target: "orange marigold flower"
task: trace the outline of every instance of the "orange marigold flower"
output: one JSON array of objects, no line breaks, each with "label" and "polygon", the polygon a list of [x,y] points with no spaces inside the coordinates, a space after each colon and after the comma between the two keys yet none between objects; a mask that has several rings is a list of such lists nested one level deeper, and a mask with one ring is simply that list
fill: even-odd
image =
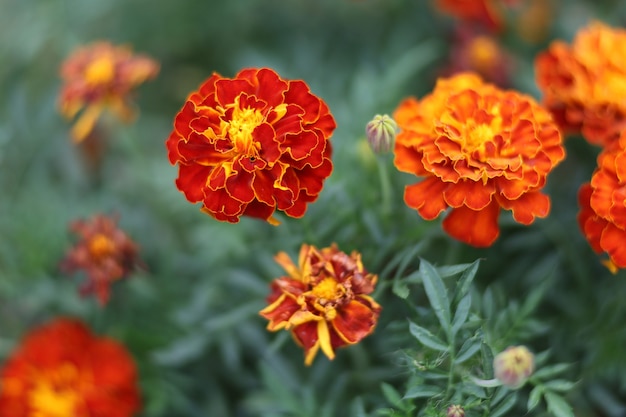
[{"label": "orange marigold flower", "polygon": [[499,31],[503,29],[504,22],[503,11],[503,5],[509,5],[514,2],[507,0],[435,0],[436,7],[443,12],[451,15],[463,21],[477,23],[489,30],[495,31]]},{"label": "orange marigold flower", "polygon": [[85,139],[92,131],[103,110],[108,109],[112,111],[124,121],[130,121],[135,116],[135,112],[131,106],[130,97],[132,90],[142,83],[155,77],[159,72],[159,64],[147,56],[133,54],[130,48],[125,46],[115,46],[108,42],[100,41],[76,49],[63,63],[61,69],[61,76],[64,82],[59,99],[59,106],[61,114],[68,118],[73,118],[82,110],[71,131],[71,136],[76,143]]},{"label": "orange marigold flower", "polygon": [[0,373],[0,415],[11,417],[132,417],[140,407],[140,400],[136,369],[133,359],[122,345],[111,339],[94,335],[82,322],[67,318],[57,318],[51,322],[31,331],[4,364]]},{"label": "orange marigold flower", "polygon": [[599,254],[606,253],[609,259],[603,263],[614,273],[620,268],[626,268],[626,218],[626,131],[624,131],[614,144],[604,149],[598,157],[598,166],[592,176],[591,182],[581,186],[579,193],[579,199],[580,211],[578,215],[578,220],[580,227],[594,251]]},{"label": "orange marigold flower", "polygon": [[550,198],[540,192],[550,171],[565,156],[560,133],[550,114],[536,103],[532,98],[514,91],[506,91],[485,83],[475,74],[463,73],[447,79],[440,79],[432,93],[419,101],[414,98],[405,99],[396,110],[394,117],[401,130],[396,139],[394,163],[399,170],[425,177],[421,182],[406,187],[404,197],[406,204],[417,210],[422,217],[428,220],[436,219],[447,207],[452,209],[443,222],[443,229],[452,236],[466,243],[479,247],[491,246],[499,234],[498,217],[501,208],[511,210],[516,221],[528,225],[537,217],[546,217],[550,207]]},{"label": "orange marigold flower", "polygon": [[179,173],[176,184],[190,202],[202,202],[204,212],[221,221],[236,222],[244,215],[264,219],[273,224],[279,224],[273,216],[276,209],[294,217],[303,217],[308,203],[317,199],[325,179],[332,172],[330,137],[336,125],[326,103],[311,93],[308,86],[301,80],[284,80],[270,68],[257,69],[244,69],[231,79],[214,74],[203,83],[197,91],[192,93],[175,119],[173,131],[166,142],[170,163],[179,165]]},{"label": "orange marigold flower", "polygon": [[578,33],[570,46],[561,41],[554,41],[547,50],[538,55],[535,61],[536,77],[537,84],[544,94],[543,103],[554,113],[555,118],[566,132],[580,132],[591,143],[604,146],[617,138],[621,130],[626,127],[626,68],[623,64],[626,60],[626,30],[612,28],[598,22],[593,22]]},{"label": "orange marigold flower", "polygon": [[290,330],[296,342],[305,349],[305,364],[310,365],[320,348],[329,359],[334,359],[336,348],[354,344],[373,332],[382,308],[369,295],[374,289],[378,276],[367,272],[363,266],[360,254],[354,251],[350,256],[340,250],[334,245],[320,250],[313,246],[303,244],[300,251],[298,265],[294,265],[286,253],[281,252],[274,258],[287,271],[288,275],[274,280],[271,286],[272,291],[268,299],[269,305],[259,313],[269,321],[267,328],[271,331],[276,331],[281,329]]},{"label": "orange marigold flower", "polygon": [[138,256],[138,246],[121,230],[117,226],[117,219],[101,215],[97,215],[89,220],[76,220],[70,224],[70,230],[80,237],[79,241],[69,250],[61,264],[61,270],[66,273],[73,273],[81,269],[87,274],[87,279],[81,287],[80,291],[82,295],[95,293],[101,305],[108,303],[110,292],[110,284],[125,277],[136,267],[143,265]]}]

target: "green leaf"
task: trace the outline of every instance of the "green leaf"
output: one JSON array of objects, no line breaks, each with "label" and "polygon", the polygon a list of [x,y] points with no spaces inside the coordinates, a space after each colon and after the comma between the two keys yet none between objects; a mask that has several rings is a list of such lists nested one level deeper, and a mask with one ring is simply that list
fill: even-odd
[{"label": "green leaf", "polygon": [[470,288],[479,266],[480,260],[477,260],[472,263],[468,265],[459,279],[457,283],[456,291],[455,295],[455,299],[458,300],[466,296],[469,292]]},{"label": "green leaf", "polygon": [[556,379],[547,382],[543,385],[546,389],[551,391],[566,392],[571,390],[577,383],[570,381],[562,379]]},{"label": "green leaf", "polygon": [[544,392],[544,387],[541,385],[537,385],[539,386],[534,387],[530,393],[529,398],[527,404],[527,409],[529,412],[536,407],[539,403]]},{"label": "green leaf", "polygon": [[507,412],[512,409],[515,404],[517,400],[517,395],[515,392],[511,392],[510,395],[505,398],[489,415],[491,417],[500,417],[506,415]]},{"label": "green leaf", "polygon": [[471,294],[468,293],[461,299],[457,306],[454,317],[452,323],[452,333],[454,336],[463,325],[466,321],[469,314],[470,309],[472,301]]},{"label": "green leaf", "polygon": [[419,269],[427,296],[431,305],[443,328],[450,337],[452,333],[450,304],[446,288],[441,278],[434,267],[426,261],[421,258]]},{"label": "green leaf", "polygon": [[443,352],[447,352],[449,348],[443,341],[434,335],[426,329],[410,321],[409,327],[410,333],[421,343],[425,346],[430,348],[436,350]]},{"label": "green leaf", "polygon": [[436,386],[428,385],[420,385],[409,388],[403,398],[405,399],[418,398],[428,398],[436,396],[441,395],[446,391],[441,388]]},{"label": "green leaf", "polygon": [[403,299],[405,299],[409,296],[410,292],[409,288],[407,284],[406,280],[399,279],[395,279],[393,282],[392,290],[394,294]]},{"label": "green leaf", "polygon": [[476,337],[472,337],[464,342],[459,351],[454,363],[458,365],[464,362],[469,359],[480,350],[483,341]]},{"label": "green leaf", "polygon": [[437,267],[436,269],[440,277],[444,278],[452,276],[464,272],[473,264],[467,263],[461,264],[445,266]]},{"label": "green leaf", "polygon": [[387,383],[383,382],[381,386],[383,393],[388,402],[395,406],[401,407],[402,403],[402,399],[400,395],[394,387]]},{"label": "green leaf", "polygon": [[536,371],[532,377],[532,379],[537,380],[543,380],[552,378],[552,377],[562,373],[569,369],[571,365],[564,363],[559,363],[561,364],[556,364],[543,367]]},{"label": "green leaf", "polygon": [[548,412],[549,412],[556,417],[575,417],[572,408],[565,400],[561,395],[549,391],[544,394],[544,399],[546,400]]}]

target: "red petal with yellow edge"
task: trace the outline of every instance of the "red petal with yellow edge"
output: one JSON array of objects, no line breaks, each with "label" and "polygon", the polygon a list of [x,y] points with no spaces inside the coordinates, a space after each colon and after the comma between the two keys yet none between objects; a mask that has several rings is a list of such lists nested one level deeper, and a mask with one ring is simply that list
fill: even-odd
[{"label": "red petal with yellow edge", "polygon": [[336,318],[331,321],[332,326],[343,341],[348,344],[352,344],[356,343],[372,332],[377,322],[378,313],[373,311],[370,307],[363,304],[359,301],[355,299],[338,309]]},{"label": "red petal with yellow edge", "polygon": [[208,176],[211,174],[212,169],[213,168],[195,164],[188,165],[184,164],[179,164],[179,176],[176,180],[176,184],[179,189],[182,190],[188,201],[195,203],[201,201],[205,198],[204,191]]},{"label": "red petal with yellow edge", "polygon": [[320,99],[314,96],[310,91],[307,85],[302,81],[296,80],[290,82],[288,90],[284,94],[284,99],[285,103],[293,103],[304,109],[303,120],[304,124],[311,124],[319,120],[322,113],[325,109],[321,106]]},{"label": "red petal with yellow edge", "polygon": [[550,210],[550,201],[549,197],[537,191],[524,194],[517,199],[513,200],[509,200],[498,195],[496,197],[497,200],[504,209],[512,210],[514,219],[521,224],[528,225],[532,223],[535,219],[537,217],[543,218],[547,216]]},{"label": "red petal with yellow edge", "polygon": [[246,207],[242,214],[248,216],[255,218],[264,220],[274,224],[274,225],[278,224],[270,220],[275,210],[274,206],[265,204],[259,201],[253,200]]},{"label": "red petal with yellow edge", "polygon": [[611,259],[616,266],[620,268],[626,268],[626,245],[623,243],[626,242],[626,231],[625,231],[608,222],[601,236],[600,245],[604,251],[608,253]]},{"label": "red petal with yellow edge", "polygon": [[483,183],[469,180],[463,180],[451,185],[446,188],[443,195],[446,202],[450,207],[455,207],[466,206],[473,210],[480,210],[489,205],[492,199],[495,189],[492,182],[483,185]]},{"label": "red petal with yellow edge", "polygon": [[441,181],[435,177],[431,177],[413,185],[409,185],[405,187],[404,199],[407,205],[419,211],[420,215],[427,220],[433,220],[443,211],[448,207],[444,199],[443,194],[450,184]]},{"label": "red petal with yellow edge", "polygon": [[496,240],[499,234],[498,219],[500,207],[495,200],[481,211],[472,210],[464,206],[454,209],[447,215],[442,224],[444,230],[449,234],[459,240],[476,247],[488,247]]},{"label": "red petal with yellow edge", "polygon": [[203,201],[206,209],[213,213],[217,216],[222,215],[227,218],[229,222],[239,222],[237,221],[229,220],[234,217],[238,217],[243,211],[243,203],[231,197],[225,189],[219,189],[208,193]]},{"label": "red petal with yellow edge", "polygon": [[295,312],[300,310],[301,306],[296,301],[293,296],[286,294],[281,294],[274,302],[260,312],[259,314],[270,321],[267,326],[268,330],[273,331],[281,329],[285,327]]},{"label": "red petal with yellow edge", "polygon": [[[292,329],[292,333],[297,343],[304,348],[306,360],[309,365],[312,361],[319,348],[318,326],[316,321],[310,321],[297,326]],[[309,351],[313,350],[313,352]],[[311,353],[313,353],[311,357]]]}]

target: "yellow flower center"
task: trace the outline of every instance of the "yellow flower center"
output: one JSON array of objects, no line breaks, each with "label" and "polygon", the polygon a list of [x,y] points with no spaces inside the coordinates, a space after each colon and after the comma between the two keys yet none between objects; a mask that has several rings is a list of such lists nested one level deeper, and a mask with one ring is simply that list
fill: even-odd
[{"label": "yellow flower center", "polygon": [[317,298],[320,305],[324,305],[330,302],[335,302],[345,294],[345,287],[339,283],[333,278],[327,277],[322,280],[316,285],[315,285],[311,291],[311,295]]},{"label": "yellow flower center", "polygon": [[238,98],[235,103],[231,119],[227,128],[227,132],[238,154],[242,154],[252,156],[257,156],[260,145],[253,137],[253,130],[262,123],[264,119],[263,114],[258,110],[250,108],[240,109]]},{"label": "yellow flower center", "polygon": [[89,251],[93,257],[100,259],[109,256],[114,253],[116,248],[115,244],[113,240],[107,236],[103,234],[96,234],[89,242]]},{"label": "yellow flower center", "polygon": [[76,417],[76,407],[82,399],[80,388],[81,379],[78,371],[74,365],[65,362],[59,368],[43,373],[37,374],[32,388],[29,394],[28,400],[30,407],[33,410],[32,417]]},{"label": "yellow flower center", "polygon": [[113,61],[110,56],[105,55],[96,59],[88,65],[85,71],[85,78],[88,84],[93,86],[105,84],[110,82],[113,80],[115,73],[115,67]]}]

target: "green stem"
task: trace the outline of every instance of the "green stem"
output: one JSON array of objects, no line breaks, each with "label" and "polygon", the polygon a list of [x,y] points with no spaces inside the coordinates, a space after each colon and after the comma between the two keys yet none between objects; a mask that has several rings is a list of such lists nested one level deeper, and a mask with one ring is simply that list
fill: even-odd
[{"label": "green stem", "polygon": [[391,196],[392,194],[390,178],[389,177],[387,159],[383,157],[377,156],[377,164],[380,182],[381,192],[382,195],[381,200],[381,210],[384,216],[391,214]]}]

